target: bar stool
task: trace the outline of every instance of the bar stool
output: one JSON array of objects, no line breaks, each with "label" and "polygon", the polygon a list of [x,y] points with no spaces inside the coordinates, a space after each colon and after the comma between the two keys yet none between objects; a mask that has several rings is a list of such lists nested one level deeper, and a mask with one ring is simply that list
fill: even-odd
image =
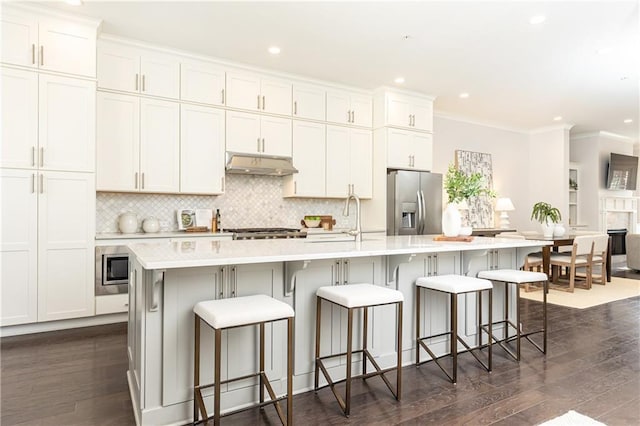
[{"label": "bar stool", "polygon": [[[454,385],[457,380],[457,343],[460,342],[489,373],[492,367],[492,345],[491,334],[492,312],[492,292],[493,286],[491,282],[487,280],[459,275],[442,275],[417,278],[416,284],[416,367],[428,361],[420,362],[420,348],[422,347]],[[450,295],[450,331],[430,336],[421,336],[420,326],[421,320],[421,311],[420,302],[422,289],[442,292]],[[471,348],[463,339],[458,336],[458,329],[457,318],[458,314],[457,305],[458,294],[477,293],[478,297],[478,330],[479,342],[478,346]],[[437,357],[424,341],[441,336],[450,336],[450,353]],[[488,291],[488,331],[482,327],[482,291]],[[481,360],[474,350],[480,350],[485,347],[482,343],[482,331],[486,332],[489,337],[487,346],[488,350],[486,363]],[[446,356],[452,356],[452,373],[451,375],[439,361],[439,359]]]},{"label": "bar stool", "polygon": [[[233,414],[253,408],[273,404],[283,425],[293,424],[292,409],[293,337],[294,311],[289,305],[265,295],[255,295],[250,296],[198,302],[194,307],[195,327],[194,370],[194,389],[193,424],[205,423],[213,418],[215,425],[219,425],[222,416]],[[260,337],[259,346],[259,372],[241,377],[221,381],[221,343],[222,331],[232,328],[252,325],[258,325]],[[265,324],[287,319],[287,392],[285,396],[277,397],[264,371],[265,367]],[[259,401],[260,402],[230,413],[220,414],[220,385],[258,376],[260,380]],[[200,327],[201,321],[213,329],[215,335],[214,372],[214,382],[210,384],[200,385]],[[214,386],[214,416],[208,417],[201,390]],[[287,414],[286,421],[279,401],[287,399]],[[271,399],[264,402],[264,391],[265,387]],[[199,421],[199,411],[203,418]]]},{"label": "bar stool", "polygon": [[[546,354],[547,342],[547,308],[548,278],[547,274],[540,272],[527,271],[507,269],[480,271],[477,277],[497,282],[504,282],[504,319],[493,323],[493,325],[501,324],[505,324],[504,338],[499,340],[492,335],[493,340],[497,343],[513,358],[518,361],[520,360],[521,350],[521,338],[525,338],[544,354]],[[543,321],[542,328],[524,333],[522,327],[520,309],[520,287],[535,283],[543,283]],[[510,285],[516,286],[516,323],[514,324],[509,318],[509,291]],[[542,348],[528,336],[538,333],[543,333],[543,341]],[[515,354],[504,344],[515,339],[516,341],[516,352]],[[517,335],[509,337],[509,327],[515,329]]]},{"label": "bar stool", "polygon": [[[402,339],[402,322],[403,296],[399,291],[370,284],[348,284],[350,285],[330,286],[322,287],[317,290],[315,360],[316,364],[314,386],[315,391],[319,391],[319,371],[321,370],[344,414],[348,417],[350,413],[351,401],[351,383],[353,379],[361,378],[366,379],[373,376],[380,376],[397,400],[401,399]],[[368,311],[370,307],[395,304],[397,308],[397,362],[396,366],[382,370],[367,348]],[[321,313],[321,305],[323,300],[347,309],[348,313],[347,330],[347,352],[320,357]],[[324,364],[325,360],[346,355],[346,379],[333,382]],[[363,338],[362,349],[353,351],[353,315],[355,310],[363,308]],[[362,375],[352,376],[352,358],[354,353],[363,353]],[[397,373],[395,391],[389,381],[384,374],[395,369]],[[346,381],[345,396],[344,400],[337,392],[336,385]],[[367,359],[372,364],[376,371],[367,373]]]}]

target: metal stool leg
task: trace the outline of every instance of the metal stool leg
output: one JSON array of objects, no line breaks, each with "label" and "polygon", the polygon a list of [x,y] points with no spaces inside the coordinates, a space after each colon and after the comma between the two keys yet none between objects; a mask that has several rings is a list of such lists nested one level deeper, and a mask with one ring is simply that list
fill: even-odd
[{"label": "metal stool leg", "polygon": [[403,302],[399,302],[397,305],[397,372],[396,395],[396,399],[399,401],[401,398],[402,367],[402,331],[403,309]]},{"label": "metal stool leg", "polygon": [[457,382],[457,345],[458,341],[457,322],[457,294],[451,294],[451,333],[452,331],[450,342],[451,343],[450,348],[453,360],[452,380],[455,385]]},{"label": "metal stool leg", "polygon": [[516,283],[512,283],[516,288],[516,336],[517,340],[516,345],[516,358],[519,362],[521,358],[521,339],[522,329],[521,320],[520,297],[520,286]]},{"label": "metal stool leg", "polygon": [[416,346],[415,350],[416,364],[418,367],[420,364],[420,344],[418,343],[421,337],[420,330],[420,324],[421,302],[421,287],[416,285],[416,301],[415,299],[416,307]]},{"label": "metal stool leg", "polygon": [[318,362],[320,355],[320,336],[321,326],[320,328],[321,320],[321,307],[322,299],[318,297],[316,305],[316,324],[315,347],[315,357],[314,380],[314,390],[317,392],[319,385],[319,367]]},{"label": "metal stool leg", "polygon": [[[368,307],[364,307],[363,320],[363,350],[367,351],[367,344],[368,322]],[[363,355],[362,360],[363,364],[362,373],[364,375],[366,375],[367,371],[367,357]]]},{"label": "metal stool leg", "polygon": [[348,311],[347,339],[347,347],[346,360],[347,364],[346,369],[346,384],[345,407],[345,413],[348,417],[350,413],[351,391],[352,360],[352,348],[353,326],[353,308],[349,308]]},{"label": "metal stool leg", "polygon": [[293,346],[294,324],[294,319],[290,317],[287,321],[287,391],[287,425],[293,425],[293,355],[294,350]]},{"label": "metal stool leg", "polygon": [[[264,402],[264,380],[265,358],[264,354],[265,346],[265,324],[260,322],[259,327],[260,340],[259,343],[259,364],[260,378],[259,382],[260,386],[259,395],[259,402],[262,403]],[[261,407],[262,411],[265,407]]]},{"label": "metal stool leg", "polygon": [[221,403],[220,399],[221,393],[221,387],[220,389],[221,381],[221,337],[222,331],[219,329],[215,329],[215,350],[214,373],[214,426],[220,426]]},{"label": "metal stool leg", "polygon": [[200,384],[199,380],[200,376],[200,320],[198,316],[194,315],[195,320],[194,325],[194,380],[193,403],[193,422],[195,423],[199,420],[198,411],[199,396],[198,395],[199,391],[197,388]]}]

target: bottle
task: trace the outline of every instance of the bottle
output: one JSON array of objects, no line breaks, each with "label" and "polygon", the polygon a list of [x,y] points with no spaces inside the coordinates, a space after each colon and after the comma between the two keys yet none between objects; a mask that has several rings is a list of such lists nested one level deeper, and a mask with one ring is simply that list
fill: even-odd
[{"label": "bottle", "polygon": [[220,210],[218,209],[216,209],[216,213],[215,218],[216,223],[217,231],[222,231],[221,224],[221,219]]},{"label": "bottle", "polygon": [[211,220],[211,232],[214,233],[218,232],[217,221],[217,219],[214,215]]}]

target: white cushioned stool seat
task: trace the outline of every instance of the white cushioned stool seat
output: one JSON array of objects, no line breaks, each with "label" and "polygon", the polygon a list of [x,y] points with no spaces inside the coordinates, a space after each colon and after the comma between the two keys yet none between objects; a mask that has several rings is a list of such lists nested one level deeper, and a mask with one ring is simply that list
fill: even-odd
[{"label": "white cushioned stool seat", "polygon": [[477,276],[484,279],[514,283],[522,284],[520,283],[530,283],[547,281],[548,277],[545,273],[510,269],[501,269],[497,270],[492,270],[480,271]]},{"label": "white cushioned stool seat", "polygon": [[251,324],[261,322],[265,322],[294,317],[294,310],[287,304],[265,295],[254,295],[248,296],[216,300],[210,300],[197,303],[194,307],[194,313],[196,314],[213,328],[218,329]]},{"label": "white cushioned stool seat", "polygon": [[423,277],[417,279],[416,285],[421,287],[455,294],[476,291],[492,289],[493,287],[491,281],[484,279],[452,274],[453,275],[446,275]]},{"label": "white cushioned stool seat", "polygon": [[352,308],[378,305],[382,304],[402,302],[404,300],[403,295],[400,291],[395,290],[370,284],[348,284],[350,285],[330,286],[320,287],[317,291],[317,296],[347,308]]}]

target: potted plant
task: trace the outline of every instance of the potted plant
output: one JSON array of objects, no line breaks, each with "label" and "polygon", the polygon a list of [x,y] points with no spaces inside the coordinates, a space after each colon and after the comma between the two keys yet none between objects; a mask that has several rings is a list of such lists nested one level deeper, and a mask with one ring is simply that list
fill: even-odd
[{"label": "potted plant", "polygon": [[540,201],[534,204],[532,209],[531,220],[536,220],[541,223],[543,231],[544,237],[551,237],[553,236],[555,224],[559,223],[562,217],[559,209],[552,206],[548,203]]},{"label": "potted plant", "polygon": [[454,164],[450,164],[444,179],[444,187],[448,197],[448,204],[443,214],[442,223],[443,232],[445,236],[456,236],[460,234],[461,224],[461,216],[459,211],[460,205],[464,205],[470,198],[483,195],[494,197],[495,195],[494,191],[486,187],[482,174],[478,172],[470,174],[467,174],[456,168]]}]

